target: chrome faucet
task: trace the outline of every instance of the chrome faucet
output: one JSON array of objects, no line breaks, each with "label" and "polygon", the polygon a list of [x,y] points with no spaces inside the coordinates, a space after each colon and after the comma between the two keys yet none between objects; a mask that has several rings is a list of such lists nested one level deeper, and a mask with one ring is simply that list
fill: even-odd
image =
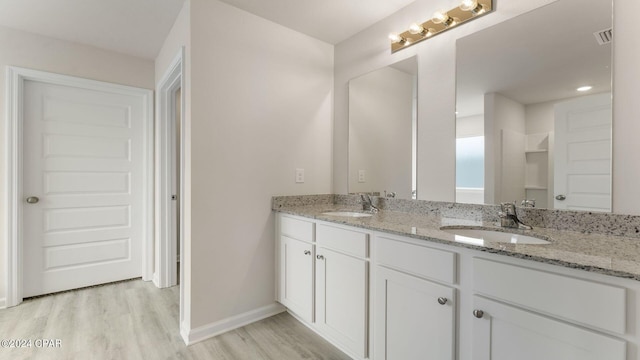
[{"label": "chrome faucet", "polygon": [[364,211],[368,211],[372,213],[376,213],[380,210],[375,206],[373,205],[370,196],[367,194],[360,194],[362,202],[363,209]]},{"label": "chrome faucet", "polygon": [[524,207],[529,207],[534,208],[536,200],[534,199],[524,199],[523,201],[522,199],[521,206]]},{"label": "chrome faucet", "polygon": [[498,214],[501,220],[501,225],[502,227],[522,229],[523,230],[531,230],[532,227],[524,224],[517,216],[515,202],[513,203],[506,202],[500,204],[501,210]]}]

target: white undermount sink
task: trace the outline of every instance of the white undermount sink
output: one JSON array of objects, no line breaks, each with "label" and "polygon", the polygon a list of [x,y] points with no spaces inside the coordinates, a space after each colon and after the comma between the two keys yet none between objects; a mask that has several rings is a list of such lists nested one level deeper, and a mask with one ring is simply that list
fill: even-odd
[{"label": "white undermount sink", "polygon": [[536,237],[513,233],[481,229],[451,228],[443,227],[441,230],[455,235],[455,241],[460,242],[468,243],[476,245],[484,245],[485,241],[490,242],[494,242],[518,244],[550,244],[549,241]]},{"label": "white undermount sink", "polygon": [[366,213],[353,211],[330,211],[328,212],[324,212],[321,214],[325,215],[343,217],[350,217],[355,218],[366,217],[370,217],[374,214],[370,213]]}]

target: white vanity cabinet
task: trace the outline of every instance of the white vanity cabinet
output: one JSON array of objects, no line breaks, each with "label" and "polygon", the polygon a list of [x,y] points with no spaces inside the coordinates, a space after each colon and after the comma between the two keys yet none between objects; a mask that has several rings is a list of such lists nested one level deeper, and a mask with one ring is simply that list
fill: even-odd
[{"label": "white vanity cabinet", "polygon": [[434,281],[450,284],[455,281],[456,257],[454,253],[407,243],[385,236],[378,235],[375,239],[375,303],[373,315],[374,327],[374,354],[376,360],[455,359],[455,336],[456,290],[450,286],[441,284]]},{"label": "white vanity cabinet", "polygon": [[279,219],[279,259],[280,257],[278,300],[303,320],[312,323],[314,315],[314,284],[313,280],[314,268],[314,247],[313,242],[315,230],[315,223],[283,215]]},{"label": "white vanity cabinet", "polygon": [[317,243],[316,260],[316,325],[320,331],[336,342],[344,349],[360,358],[367,358],[368,334],[367,330],[368,324],[368,249],[369,235],[363,232],[321,223],[316,227],[316,239]]},{"label": "white vanity cabinet", "polygon": [[536,360],[540,359],[559,360],[627,360],[627,342],[613,335],[624,335],[626,331],[626,289],[605,284],[478,258],[474,258],[473,307],[472,315],[476,318],[473,323],[473,359],[486,360]]},{"label": "white vanity cabinet", "polygon": [[368,310],[369,292],[369,233],[347,227],[320,222],[308,221],[303,218],[278,213],[278,269],[277,300],[308,325],[351,356],[357,359],[364,359],[368,357],[368,338],[369,314]]},{"label": "white vanity cabinet", "polygon": [[443,360],[640,360],[640,282],[460,247],[285,214],[278,214],[278,300],[307,325],[355,359],[392,360],[432,359]]}]

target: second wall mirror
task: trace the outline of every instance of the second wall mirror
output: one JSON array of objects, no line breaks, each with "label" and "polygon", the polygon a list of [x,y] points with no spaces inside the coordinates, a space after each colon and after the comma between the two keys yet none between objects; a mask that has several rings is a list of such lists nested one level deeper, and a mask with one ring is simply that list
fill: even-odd
[{"label": "second wall mirror", "polygon": [[408,199],[416,199],[416,176],[417,82],[417,61],[415,56],[363,75],[349,81],[349,193],[368,193],[374,195]]}]

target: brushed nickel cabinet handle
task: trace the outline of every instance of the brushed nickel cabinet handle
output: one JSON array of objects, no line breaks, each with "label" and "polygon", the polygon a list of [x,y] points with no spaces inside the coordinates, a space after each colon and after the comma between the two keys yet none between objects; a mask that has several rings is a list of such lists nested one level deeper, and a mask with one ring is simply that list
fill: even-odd
[{"label": "brushed nickel cabinet handle", "polygon": [[311,253],[311,251],[307,250],[305,250],[304,253],[306,255],[310,255]]},{"label": "brushed nickel cabinet handle", "polygon": [[473,315],[477,318],[482,318],[484,316],[484,312],[481,310],[476,310],[478,309],[474,310],[473,311]]},{"label": "brushed nickel cabinet handle", "polygon": [[439,297],[437,300],[440,305],[445,305],[448,301],[448,299],[444,297]]}]

